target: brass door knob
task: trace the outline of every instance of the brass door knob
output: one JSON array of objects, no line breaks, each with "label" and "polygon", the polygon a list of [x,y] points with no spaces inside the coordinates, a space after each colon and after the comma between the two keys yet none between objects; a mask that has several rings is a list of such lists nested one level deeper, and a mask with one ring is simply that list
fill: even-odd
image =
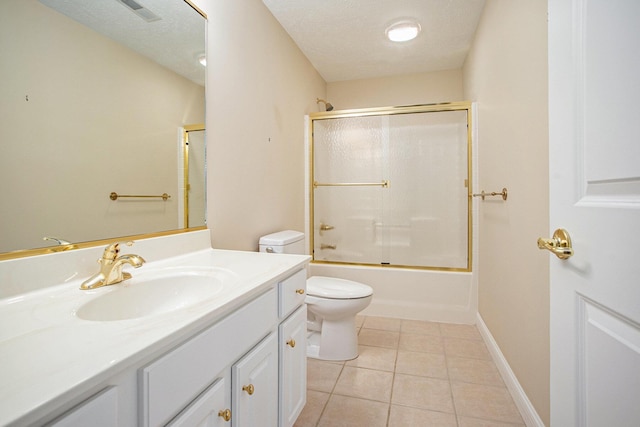
[{"label": "brass door knob", "polygon": [[557,229],[554,233],[552,239],[539,238],[537,242],[539,249],[544,249],[548,250],[554,254],[560,259],[567,259],[574,254],[572,247],[571,239],[568,232],[563,229]]},{"label": "brass door knob", "polygon": [[305,293],[305,290],[303,289],[296,289],[295,293],[296,291],[296,293],[301,295]]},{"label": "brass door knob", "polygon": [[285,343],[290,346],[292,348],[294,348],[296,344],[296,341],[293,339],[290,340]]},{"label": "brass door knob", "polygon": [[224,419],[224,421],[230,421],[231,417],[231,413],[230,409],[226,409],[224,410],[220,410],[218,414],[218,416]]},{"label": "brass door knob", "polygon": [[253,395],[255,390],[253,383],[248,385],[244,386],[243,385],[242,390],[247,392],[249,396],[250,395]]}]

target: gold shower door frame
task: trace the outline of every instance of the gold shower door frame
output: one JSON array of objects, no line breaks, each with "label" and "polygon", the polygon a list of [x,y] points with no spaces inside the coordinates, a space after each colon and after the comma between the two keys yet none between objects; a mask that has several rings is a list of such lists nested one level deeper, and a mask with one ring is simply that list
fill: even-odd
[{"label": "gold shower door frame", "polygon": [[[308,189],[309,195],[309,235],[310,253],[312,257],[312,263],[318,264],[347,265],[387,268],[399,268],[423,270],[467,272],[471,272],[472,260],[472,139],[472,103],[467,101],[458,102],[404,106],[371,108],[312,113],[309,116],[309,185]],[[316,183],[314,165],[314,121],[319,120],[341,118],[375,116],[389,116],[401,114],[407,114],[437,112],[446,112],[449,111],[466,111],[467,123],[467,177],[464,183],[467,190],[467,268],[401,265],[395,264],[380,264],[334,261],[316,260],[314,252],[315,244],[315,220],[314,189],[318,186],[322,186],[327,184]],[[385,186],[385,182],[379,183],[367,183],[367,185],[378,185]]]},{"label": "gold shower door frame", "polygon": [[189,140],[190,132],[205,131],[205,124],[195,124],[193,125],[183,125],[182,140],[183,162],[183,186],[184,184],[183,193],[183,201],[184,209],[183,213],[184,217],[184,228],[190,228],[189,221],[189,193],[191,189],[189,170]]}]

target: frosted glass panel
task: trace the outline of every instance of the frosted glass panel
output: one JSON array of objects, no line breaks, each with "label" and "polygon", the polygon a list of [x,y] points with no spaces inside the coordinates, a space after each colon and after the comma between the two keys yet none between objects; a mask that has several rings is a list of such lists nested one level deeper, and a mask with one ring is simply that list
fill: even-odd
[{"label": "frosted glass panel", "polygon": [[[402,266],[464,269],[468,268],[468,191],[465,185],[468,175],[468,154],[467,109],[458,111],[425,112],[405,114],[319,119],[313,121],[314,182],[318,184],[314,189],[314,260],[322,261]],[[390,182],[388,187],[380,185],[384,180]]]}]

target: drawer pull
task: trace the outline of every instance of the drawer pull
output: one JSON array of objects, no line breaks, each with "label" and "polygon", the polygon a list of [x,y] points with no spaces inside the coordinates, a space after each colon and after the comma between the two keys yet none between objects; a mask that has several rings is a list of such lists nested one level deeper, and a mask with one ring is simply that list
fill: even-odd
[{"label": "drawer pull", "polygon": [[249,395],[253,395],[255,389],[253,384],[248,384],[250,385],[244,386],[243,385],[242,390],[247,392]]},{"label": "drawer pull", "polygon": [[292,348],[294,348],[296,344],[295,338],[290,340],[285,343],[290,346]]},{"label": "drawer pull", "polygon": [[305,290],[303,289],[296,289],[295,293],[296,291],[296,293],[301,295],[305,293]]},{"label": "drawer pull", "polygon": [[218,414],[218,416],[224,419],[224,421],[230,421],[231,417],[231,413],[230,409],[226,409],[224,410],[220,410]]}]

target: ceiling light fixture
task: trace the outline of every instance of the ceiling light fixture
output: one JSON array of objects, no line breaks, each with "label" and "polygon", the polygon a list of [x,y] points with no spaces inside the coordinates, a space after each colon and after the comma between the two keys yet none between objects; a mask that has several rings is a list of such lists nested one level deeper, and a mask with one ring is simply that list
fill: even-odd
[{"label": "ceiling light fixture", "polygon": [[421,30],[420,26],[417,22],[409,20],[403,20],[394,23],[386,29],[385,33],[388,39],[395,42],[403,42],[411,40],[417,37],[417,36]]}]

